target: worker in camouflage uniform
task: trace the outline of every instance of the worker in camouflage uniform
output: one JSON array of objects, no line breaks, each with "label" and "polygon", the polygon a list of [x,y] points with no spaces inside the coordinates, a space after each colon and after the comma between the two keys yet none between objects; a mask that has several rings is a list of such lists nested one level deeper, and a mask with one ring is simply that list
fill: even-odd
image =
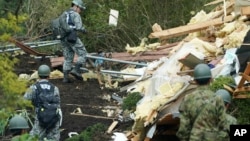
[{"label": "worker in camouflage uniform", "polygon": [[12,136],[12,140],[17,139],[15,140],[20,139],[20,136],[27,133],[30,127],[29,126],[28,122],[25,118],[20,115],[14,115],[9,121],[8,128],[13,137]]},{"label": "worker in camouflage uniform", "polygon": [[[24,96],[25,99],[33,101],[32,102],[32,103],[35,107],[35,121],[34,121],[32,129],[29,134],[32,137],[38,136],[39,140],[40,141],[48,140],[59,141],[60,139],[60,133],[59,128],[62,122],[62,113],[60,107],[60,96],[58,87],[54,86],[52,83],[50,83],[48,79],[50,75],[50,70],[49,66],[45,65],[41,65],[38,69],[38,75],[40,79],[37,82],[29,87],[25,93]],[[39,125],[39,122],[37,114],[38,110],[38,109],[37,105],[36,107],[34,102],[38,96],[36,95],[38,87],[34,84],[39,84],[44,86],[42,87],[45,87],[41,89],[48,89],[52,88],[52,84],[54,87],[53,86],[54,90],[53,92],[58,101],[57,105],[59,114],[60,114],[60,120],[55,124],[56,125],[48,130],[47,130]]]},{"label": "worker in camouflage uniform", "polygon": [[225,112],[226,110],[223,100],[215,95],[215,93],[209,90],[208,86],[212,79],[211,71],[207,64],[198,64],[194,69],[194,79],[199,86],[196,90],[189,94],[185,96],[179,108],[180,116],[180,124],[179,128],[177,132],[177,137],[182,141],[222,141],[227,140],[228,135],[227,124],[227,120]]},{"label": "worker in camouflage uniform", "polygon": [[[224,102],[226,109],[228,109],[230,107],[232,100],[231,94],[226,90],[224,89],[221,89],[217,90],[215,94],[217,94],[215,95],[221,97]],[[227,122],[227,126],[229,131],[230,129],[230,125],[234,125],[237,124],[237,119],[229,114],[226,114]]]},{"label": "worker in camouflage uniform", "polygon": [[[82,76],[80,68],[85,65],[87,52],[84,45],[78,36],[75,43],[72,43],[68,42],[66,38],[62,40],[63,50],[64,60],[63,69],[64,77],[63,82],[68,83],[72,82],[69,79],[69,73],[70,73],[78,79],[81,80],[83,79]],[[81,17],[79,13],[85,9],[84,2],[83,4],[82,0],[73,0],[72,3],[72,7],[68,10],[66,11],[70,11],[70,16],[73,22],[74,26],[74,30],[84,33],[86,33],[86,30],[83,25]],[[75,62],[75,66],[72,71],[72,66],[75,53],[78,57],[76,64]]]}]

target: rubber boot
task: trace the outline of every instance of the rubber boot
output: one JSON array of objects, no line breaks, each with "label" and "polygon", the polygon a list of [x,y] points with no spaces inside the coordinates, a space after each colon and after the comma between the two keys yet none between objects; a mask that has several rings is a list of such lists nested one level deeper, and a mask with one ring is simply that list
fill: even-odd
[{"label": "rubber boot", "polygon": [[64,71],[63,74],[64,74],[63,83],[71,83],[72,82],[69,78],[69,72],[71,71]]},{"label": "rubber boot", "polygon": [[81,68],[82,65],[78,63],[76,63],[75,66],[70,73],[77,79],[79,80],[83,80],[83,79],[80,68]]}]

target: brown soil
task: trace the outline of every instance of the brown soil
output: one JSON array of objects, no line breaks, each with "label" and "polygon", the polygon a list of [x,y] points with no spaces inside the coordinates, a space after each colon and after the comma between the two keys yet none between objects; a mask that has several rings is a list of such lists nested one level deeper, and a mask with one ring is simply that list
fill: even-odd
[{"label": "brown soil", "polygon": [[[63,83],[61,78],[59,79],[50,79],[50,81],[58,87],[60,92],[61,100],[61,106],[63,114],[63,123],[61,127],[62,130],[61,135],[61,141],[63,141],[67,138],[69,138],[68,133],[75,132],[80,133],[88,127],[92,126],[98,123],[100,123],[108,127],[112,124],[113,120],[108,118],[99,118],[102,117],[107,117],[106,113],[102,112],[102,107],[109,106],[117,106],[117,101],[113,100],[109,101],[102,98],[105,95],[111,95],[115,92],[117,93],[118,90],[110,89],[101,89],[100,85],[96,79],[92,79],[85,81],[74,80],[73,83]],[[22,73],[31,74],[42,64],[46,64],[50,66],[50,62],[48,58],[43,58],[37,59],[26,54],[27,55],[21,55],[16,57],[21,61],[15,66],[15,71],[18,75]],[[119,123],[115,130],[121,131],[126,128],[130,128],[126,126],[132,126],[132,123]],[[90,115],[97,116],[97,117],[86,116],[72,115],[71,113],[78,108],[81,108],[82,113]],[[106,133],[102,133],[95,141],[101,141],[99,140],[105,141],[105,137],[108,140],[112,135]],[[61,69],[60,67],[55,69]]]},{"label": "brown soil", "polygon": [[[83,131],[88,127],[90,127],[98,123],[104,124],[107,128],[111,125],[114,120],[110,119],[100,118],[101,117],[107,117],[106,113],[102,112],[103,108],[101,107],[110,106],[118,106],[117,100],[112,99],[109,101],[102,98],[105,94],[110,96],[115,93],[122,97],[126,96],[126,93],[120,93],[118,89],[101,89],[100,85],[96,79],[91,79],[87,81],[82,81],[76,80],[72,83],[63,83],[61,78],[59,79],[51,79],[50,81],[56,85],[59,89],[61,98],[61,106],[63,114],[63,123],[61,127],[62,130],[61,135],[61,141],[63,141],[68,138],[69,138],[68,133],[73,132],[81,133]],[[31,74],[42,64],[46,64],[50,66],[50,60],[47,58],[43,58],[37,59],[26,54],[24,55],[15,56],[21,61],[15,66],[15,71],[18,75],[22,73]],[[128,122],[119,122],[119,123],[114,130],[120,132],[127,130],[131,130],[133,124],[133,120]],[[93,141],[110,141],[110,139],[113,134],[108,134],[104,132],[97,135]],[[82,113],[90,115],[97,116],[97,117],[86,116],[72,115],[71,113],[78,108],[81,108]],[[151,141],[158,141],[165,140],[167,136],[154,136],[154,139],[151,139]],[[178,141],[176,137],[169,136],[167,137],[169,140]],[[120,86],[124,86],[130,83],[119,84]],[[61,68],[53,68],[57,69],[61,70]],[[117,116],[113,117],[117,119]]]}]

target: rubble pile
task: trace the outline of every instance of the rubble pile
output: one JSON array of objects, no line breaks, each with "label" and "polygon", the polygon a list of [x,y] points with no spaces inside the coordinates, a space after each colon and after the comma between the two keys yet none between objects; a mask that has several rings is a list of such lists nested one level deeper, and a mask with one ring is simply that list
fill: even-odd
[{"label": "rubble pile", "polygon": [[[230,72],[236,72],[238,74],[241,66],[237,56],[236,51],[242,46],[244,39],[249,31],[248,18],[248,13],[241,11],[241,7],[245,7],[249,5],[249,1],[245,6],[231,0],[229,1],[217,0],[206,5],[216,4],[216,8],[212,11],[208,13],[202,10],[193,17],[187,25],[165,30],[162,30],[160,26],[157,23],[152,27],[154,32],[149,35],[149,38],[158,38],[160,43],[154,43],[149,45],[145,44],[146,39],[143,39],[141,44],[139,46],[135,47],[126,46],[127,52],[133,55],[147,50],[152,51],[160,46],[170,38],[187,35],[184,39],[173,47],[170,51],[168,55],[152,62],[149,62],[146,67],[144,67],[143,75],[137,77],[134,83],[125,89],[128,92],[138,92],[144,96],[137,104],[136,110],[133,113],[134,124],[131,130],[126,134],[128,139],[134,141],[140,141],[152,138],[156,131],[156,126],[164,124],[167,125],[176,124],[174,117],[178,116],[178,107],[184,95],[196,88],[196,86],[192,85],[192,71],[195,65],[202,63],[208,64],[211,69],[213,78],[221,76],[231,75]],[[240,78],[235,78],[237,85],[239,82]],[[236,75],[237,77],[241,77],[240,75]]]}]

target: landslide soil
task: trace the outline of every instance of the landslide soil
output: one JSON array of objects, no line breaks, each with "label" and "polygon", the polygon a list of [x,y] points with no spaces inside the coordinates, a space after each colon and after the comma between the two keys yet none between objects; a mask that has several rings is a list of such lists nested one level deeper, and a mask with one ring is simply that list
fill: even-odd
[{"label": "landslide soil", "polygon": [[[118,90],[110,89],[101,89],[100,85],[96,79],[89,79],[88,81],[84,81],[74,80],[73,83],[63,83],[61,78],[57,79],[50,79],[50,81],[58,87],[60,92],[61,102],[61,106],[63,114],[63,122],[61,128],[62,129],[61,136],[61,141],[63,141],[70,137],[67,135],[71,132],[75,132],[80,133],[88,127],[90,127],[98,123],[100,123],[108,127],[112,124],[113,120],[109,119],[87,116],[71,115],[77,108],[81,109],[82,113],[90,115],[103,117],[107,117],[106,113],[102,112],[103,108],[101,107],[110,106],[117,106],[117,101],[109,101],[102,98],[105,95],[111,95]],[[24,55],[15,56],[19,59],[19,63],[15,67],[15,71],[18,75],[23,73],[27,74],[31,74],[42,64],[46,64],[51,66],[50,60],[47,58],[41,58],[37,59],[26,54]],[[96,137],[95,141],[102,141],[108,140],[112,135],[105,133],[100,133],[98,137]],[[120,123],[116,130],[124,130],[121,128],[128,128],[127,125],[123,125]],[[55,69],[60,69],[59,67]]]},{"label": "landslide soil", "polygon": [[[82,81],[76,80],[72,83],[63,83],[61,78],[57,79],[50,79],[50,81],[58,87],[60,92],[61,102],[61,106],[63,114],[63,122],[61,128],[61,141],[65,141],[69,136],[68,134],[71,132],[75,132],[80,133],[87,128],[92,126],[98,123],[102,124],[108,128],[115,120],[107,118],[99,118],[102,117],[107,117],[107,113],[104,113],[102,107],[111,106],[118,106],[117,101],[111,98],[111,100],[104,99],[103,97],[109,95],[110,97],[114,93],[118,94],[121,97],[125,97],[126,93],[119,92],[119,89],[111,89],[101,88],[97,80],[98,79],[90,79],[86,81]],[[20,60],[15,66],[14,70],[17,75],[22,74],[32,74],[42,64],[46,64],[51,67],[50,59],[48,58],[38,58],[32,57],[29,55],[25,54],[16,56]],[[127,122],[119,122],[113,131],[121,132],[130,130],[132,129],[133,121]],[[92,141],[110,141],[113,134],[107,134],[106,132],[102,132],[97,135]],[[167,139],[171,141],[179,141],[175,136],[163,136],[159,135],[154,137],[151,141],[162,141]],[[83,114],[92,115],[94,116],[87,116],[71,115],[77,108],[80,108]],[[124,82],[123,84],[119,84],[120,87],[128,85],[131,82]],[[52,68],[52,71],[56,69],[61,70],[61,67],[56,68]],[[114,118],[118,118],[115,115]],[[164,132],[164,126],[163,129]]]}]

